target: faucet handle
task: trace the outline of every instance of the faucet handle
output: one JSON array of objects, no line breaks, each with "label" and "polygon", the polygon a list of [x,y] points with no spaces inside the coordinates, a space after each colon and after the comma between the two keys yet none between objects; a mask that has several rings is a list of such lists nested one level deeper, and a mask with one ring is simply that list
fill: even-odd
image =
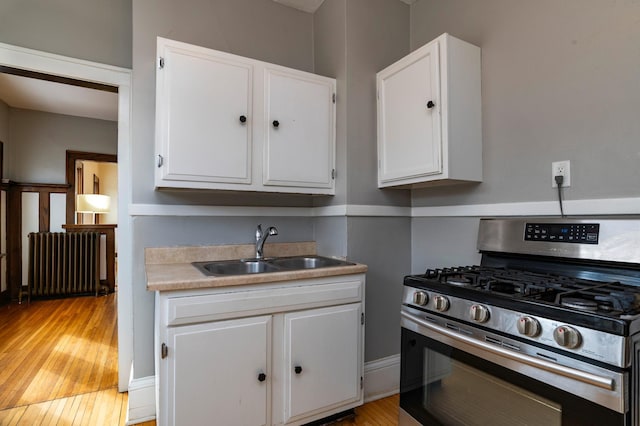
[{"label": "faucet handle", "polygon": [[262,236],[263,235],[262,232],[261,224],[258,224],[257,228],[255,233],[256,241],[260,239]]}]

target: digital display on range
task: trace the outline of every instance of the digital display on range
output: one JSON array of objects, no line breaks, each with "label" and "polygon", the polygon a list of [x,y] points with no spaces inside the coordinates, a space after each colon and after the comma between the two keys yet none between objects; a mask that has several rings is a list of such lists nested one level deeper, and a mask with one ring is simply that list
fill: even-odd
[{"label": "digital display on range", "polygon": [[572,224],[538,223],[526,223],[525,230],[524,241],[531,241],[557,242],[566,243],[593,244],[598,244],[599,236],[599,224],[592,223]]}]

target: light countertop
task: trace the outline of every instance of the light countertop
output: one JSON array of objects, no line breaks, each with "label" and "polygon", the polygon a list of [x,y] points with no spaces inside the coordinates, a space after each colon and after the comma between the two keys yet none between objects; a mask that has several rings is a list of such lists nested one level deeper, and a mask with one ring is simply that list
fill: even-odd
[{"label": "light countertop", "polygon": [[[165,291],[210,288],[266,283],[362,273],[366,272],[368,266],[361,264],[311,269],[238,275],[216,276],[206,276],[194,266],[190,262],[229,260],[254,257],[254,244],[245,244],[241,245],[230,245],[183,247],[149,248],[145,249],[145,267],[147,279],[147,291]],[[316,255],[316,242],[301,242],[299,243],[267,243],[264,247],[265,257],[281,257],[307,255]]]}]

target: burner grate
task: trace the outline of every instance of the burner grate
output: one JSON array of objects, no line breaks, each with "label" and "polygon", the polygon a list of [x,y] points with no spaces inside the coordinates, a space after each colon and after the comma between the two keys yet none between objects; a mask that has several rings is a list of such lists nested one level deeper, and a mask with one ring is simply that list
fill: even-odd
[{"label": "burner grate", "polygon": [[494,294],[509,298],[529,299],[544,303],[551,306],[559,306],[573,310],[588,312],[596,312],[614,316],[640,314],[640,289],[617,282],[607,282],[595,281],[549,273],[542,273],[516,269],[473,265],[434,269],[427,269],[422,278],[435,281],[445,286],[462,287],[472,290]]}]

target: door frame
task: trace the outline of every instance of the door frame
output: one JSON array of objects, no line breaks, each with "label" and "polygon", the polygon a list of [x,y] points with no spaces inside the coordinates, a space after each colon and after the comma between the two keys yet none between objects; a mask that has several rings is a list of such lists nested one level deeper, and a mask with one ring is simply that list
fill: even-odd
[{"label": "door frame", "polygon": [[50,76],[66,78],[107,85],[117,88],[118,96],[118,214],[119,246],[117,250],[121,253],[118,270],[118,387],[121,392],[127,391],[133,357],[133,327],[132,248],[132,220],[128,210],[132,200],[131,181],[131,121],[132,101],[131,97],[132,73],[130,69],[103,64],[0,43],[0,66],[42,73]]}]

